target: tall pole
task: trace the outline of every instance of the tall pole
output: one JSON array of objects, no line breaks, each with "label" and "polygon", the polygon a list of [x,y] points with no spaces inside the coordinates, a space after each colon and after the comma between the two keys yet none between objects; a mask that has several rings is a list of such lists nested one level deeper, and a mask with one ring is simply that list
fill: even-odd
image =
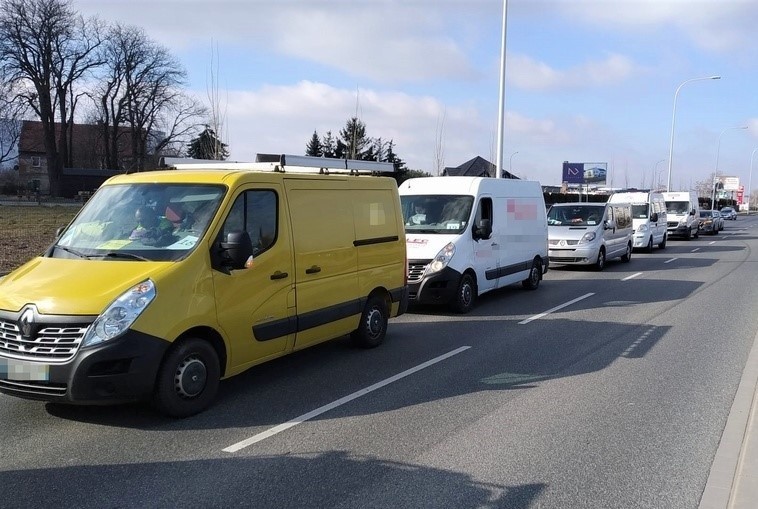
[{"label": "tall pole", "polygon": [[751,186],[753,166],[753,159],[755,155],[755,154],[758,150],[758,148],[755,148],[752,152],[751,156],[751,160],[749,176],[748,191],[747,198],[748,196],[747,203],[747,215],[751,214],[750,213],[750,206],[751,190]]},{"label": "tall pole", "polygon": [[503,0],[502,34],[501,49],[501,70],[499,90],[498,132],[497,137],[497,150],[496,173],[496,178],[502,178],[503,158],[503,136],[505,116],[505,87],[506,65],[506,40],[507,18],[507,0]]},{"label": "tall pole", "polygon": [[716,80],[720,79],[720,76],[710,76],[708,77],[704,77],[689,79],[681,83],[676,90],[674,98],[670,143],[668,170],[668,175],[666,191],[671,191],[671,175],[673,159],[673,146],[676,112],[677,100],[679,92],[684,85],[691,82],[701,80],[707,80],[709,79]]},{"label": "tall pole", "polygon": [[512,160],[515,155],[519,153],[518,152],[517,150],[516,152],[512,153],[510,157],[509,164],[509,173],[513,174],[512,173]]},{"label": "tall pole", "polygon": [[739,126],[735,127],[729,127],[722,130],[720,134],[718,139],[716,159],[715,169],[714,176],[712,183],[712,194],[711,209],[716,209],[715,204],[715,189],[716,179],[718,176],[718,170],[719,158],[721,139],[724,133],[729,130],[740,129],[748,129],[748,126]]}]

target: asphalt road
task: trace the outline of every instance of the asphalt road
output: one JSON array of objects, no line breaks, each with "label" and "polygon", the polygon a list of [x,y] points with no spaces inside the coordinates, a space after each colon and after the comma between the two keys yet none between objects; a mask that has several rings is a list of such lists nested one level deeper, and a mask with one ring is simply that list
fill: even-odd
[{"label": "asphalt road", "polygon": [[470,315],[459,316],[432,308],[417,309],[392,321],[385,345],[370,351],[356,350],[341,339],[268,363],[222,383],[218,404],[205,413],[185,420],[165,420],[144,406],[66,407],[0,396],[0,507],[57,507],[456,508],[696,508],[699,502],[758,324],[758,218],[740,216],[720,234],[689,241],[671,240],[665,250],[634,254],[630,263],[611,260],[603,273],[570,268],[550,270],[537,292],[511,286],[484,297]]}]

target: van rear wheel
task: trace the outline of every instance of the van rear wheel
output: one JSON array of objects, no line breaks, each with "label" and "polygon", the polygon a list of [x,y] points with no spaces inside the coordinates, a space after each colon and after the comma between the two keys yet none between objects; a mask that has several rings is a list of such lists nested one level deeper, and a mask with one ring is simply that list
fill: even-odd
[{"label": "van rear wheel", "polygon": [[536,290],[538,287],[541,279],[542,273],[542,264],[540,260],[536,258],[533,262],[532,267],[529,272],[528,278],[522,281],[523,288],[530,290]]},{"label": "van rear wheel", "polygon": [[471,311],[474,305],[477,291],[475,282],[473,278],[470,274],[466,273],[462,275],[452,306],[454,311],[461,314],[465,314]]},{"label": "van rear wheel", "polygon": [[351,334],[351,339],[354,344],[362,348],[373,348],[380,345],[383,341],[387,331],[389,315],[389,310],[386,300],[376,294],[369,297],[363,310],[358,327]]},{"label": "van rear wheel", "polygon": [[626,252],[625,254],[621,256],[621,261],[624,262],[628,262],[631,260],[632,254],[632,246],[630,242],[627,246]]},{"label": "van rear wheel", "polygon": [[213,347],[209,343],[198,338],[187,338],[173,346],[159,368],[153,399],[153,404],[161,413],[173,417],[187,417],[198,413],[206,409],[211,403],[215,397],[219,386],[220,374],[220,368],[218,355]]}]

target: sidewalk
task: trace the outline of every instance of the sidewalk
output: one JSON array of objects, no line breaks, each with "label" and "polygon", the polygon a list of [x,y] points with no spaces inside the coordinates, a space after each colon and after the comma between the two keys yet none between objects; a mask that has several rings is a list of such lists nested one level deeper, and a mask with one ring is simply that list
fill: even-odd
[{"label": "sidewalk", "polygon": [[699,509],[755,509],[758,505],[758,333],[750,352],[710,473],[699,505]]}]

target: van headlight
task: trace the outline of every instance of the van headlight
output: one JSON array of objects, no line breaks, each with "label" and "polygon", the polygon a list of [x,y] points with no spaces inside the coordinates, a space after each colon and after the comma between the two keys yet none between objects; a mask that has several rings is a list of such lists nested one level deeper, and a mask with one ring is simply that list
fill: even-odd
[{"label": "van headlight", "polygon": [[449,243],[440,250],[435,257],[429,264],[427,268],[427,274],[432,274],[440,271],[448,265],[455,252],[455,244]]},{"label": "van headlight", "polygon": [[596,237],[596,236],[595,232],[586,232],[582,237],[579,242],[581,244],[592,242]]},{"label": "van headlight", "polygon": [[82,347],[92,346],[110,340],[119,336],[125,332],[156,297],[155,284],[149,279],[136,285],[125,292],[111,303],[97,318],[90,326],[84,336]]},{"label": "van headlight", "polygon": [[648,225],[643,223],[637,228],[637,232],[644,232],[648,231]]}]

